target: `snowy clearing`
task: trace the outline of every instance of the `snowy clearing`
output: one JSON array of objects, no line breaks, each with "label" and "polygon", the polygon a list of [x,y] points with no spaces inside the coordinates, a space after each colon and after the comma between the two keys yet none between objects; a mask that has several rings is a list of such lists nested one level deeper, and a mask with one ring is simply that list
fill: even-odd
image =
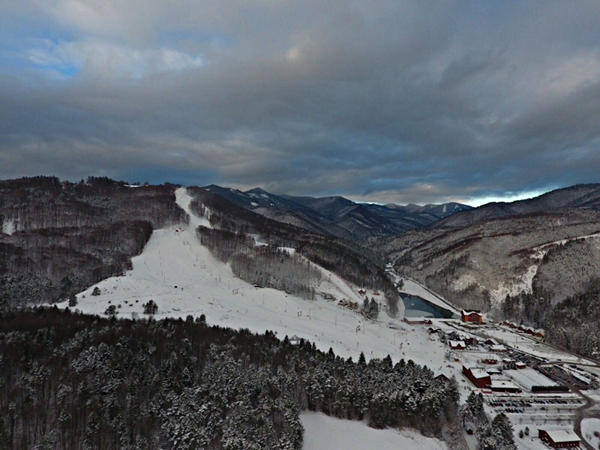
[{"label": "snowy clearing", "polygon": [[9,235],[12,235],[16,230],[15,221],[11,219],[7,219],[2,221],[2,233]]},{"label": "snowy clearing", "polygon": [[447,449],[447,445],[438,439],[425,437],[415,431],[408,429],[399,430],[393,429],[378,430],[368,427],[364,422],[345,420],[331,417],[321,413],[306,412],[299,415],[305,430],[303,450],[359,450],[370,449],[387,450],[410,449],[435,450]]},{"label": "snowy clearing", "polygon": [[589,444],[595,449],[600,447],[600,419],[596,418],[587,418],[582,420],[581,425],[581,432],[583,437],[586,441]]}]

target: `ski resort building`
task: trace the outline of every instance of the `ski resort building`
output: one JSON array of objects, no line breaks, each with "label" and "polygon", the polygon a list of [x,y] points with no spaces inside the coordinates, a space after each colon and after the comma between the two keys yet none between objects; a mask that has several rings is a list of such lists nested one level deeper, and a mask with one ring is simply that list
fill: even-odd
[{"label": "ski resort building", "polygon": [[509,370],[505,370],[504,375],[508,376],[517,384],[529,392],[534,393],[565,392],[569,391],[568,387],[560,385],[538,371],[532,368],[523,368],[525,369]]},{"label": "ski resort building", "polygon": [[462,310],[461,313],[461,318],[463,322],[471,323],[475,323],[479,324],[483,323],[483,315],[477,310]]},{"label": "ski resort building", "polygon": [[463,366],[462,371],[465,376],[476,386],[479,388],[487,387],[491,385],[491,378],[489,374],[484,370],[480,368]]},{"label": "ski resort building", "polygon": [[512,382],[508,380],[499,380],[493,379],[489,387],[493,392],[501,392],[516,393],[520,393],[521,389],[517,385]]},{"label": "ski resort building", "polygon": [[450,348],[453,350],[462,350],[466,349],[466,345],[464,341],[460,340],[450,340],[449,343]]},{"label": "ski resort building", "polygon": [[579,448],[581,442],[578,436],[571,430],[551,430],[539,429],[538,432],[539,438],[551,447],[554,448]]},{"label": "ski resort building", "polygon": [[494,344],[496,345],[492,345],[489,347],[490,351],[497,352],[507,352],[508,350],[508,349],[505,345],[499,344]]}]

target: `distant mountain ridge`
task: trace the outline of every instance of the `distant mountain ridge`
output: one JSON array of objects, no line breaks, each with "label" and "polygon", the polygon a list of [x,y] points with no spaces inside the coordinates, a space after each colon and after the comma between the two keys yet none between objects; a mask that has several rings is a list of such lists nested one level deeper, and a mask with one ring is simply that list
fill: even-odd
[{"label": "distant mountain ridge", "polygon": [[259,187],[245,191],[213,185],[209,185],[202,188],[225,198],[237,205],[253,211],[275,220],[304,228],[313,231],[346,239],[362,241],[370,237],[389,236],[399,234],[413,229],[426,227],[454,214],[462,211],[471,210],[470,206],[457,203],[419,206],[413,204],[404,206],[392,204],[383,205],[366,203],[358,203],[340,196],[322,197],[297,196],[272,194]]},{"label": "distant mountain ridge", "polygon": [[493,202],[448,216],[435,225],[442,228],[455,228],[468,226],[482,221],[523,215],[543,213],[558,209],[569,208],[586,208],[600,210],[600,184],[580,184],[554,190],[533,198],[511,202]]}]

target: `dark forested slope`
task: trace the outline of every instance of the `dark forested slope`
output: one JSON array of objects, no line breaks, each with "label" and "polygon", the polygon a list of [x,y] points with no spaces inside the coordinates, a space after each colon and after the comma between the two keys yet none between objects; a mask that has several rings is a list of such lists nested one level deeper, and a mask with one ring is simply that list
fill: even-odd
[{"label": "dark forested slope", "polygon": [[189,449],[301,449],[303,433],[298,412],[308,409],[347,419],[367,420],[372,427],[413,427],[428,435],[442,437],[457,429],[458,390],[455,382],[433,377],[431,370],[403,360],[395,364],[389,359],[353,362],[318,350],[306,341],[296,345],[279,340],[271,333],[255,335],[249,332],[207,326],[202,317],[185,320],[137,321],[105,319],[49,309],[5,313],[0,320],[0,441],[5,449],[64,449],[83,448],[106,449],[151,449],[166,448]]},{"label": "dark forested slope", "polygon": [[54,177],[36,177],[13,180],[0,181],[0,222],[4,232],[0,234],[0,307],[60,300],[104,278],[121,273],[130,267],[130,257],[141,252],[153,229],[185,220],[185,213],[175,204],[174,185],[133,187],[105,178],[89,178],[78,183],[62,182]]}]

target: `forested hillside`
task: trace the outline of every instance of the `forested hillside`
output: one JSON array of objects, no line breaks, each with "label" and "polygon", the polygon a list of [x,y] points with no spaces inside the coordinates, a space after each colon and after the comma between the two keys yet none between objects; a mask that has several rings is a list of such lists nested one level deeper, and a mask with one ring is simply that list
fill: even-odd
[{"label": "forested hillside", "polygon": [[[199,215],[208,217],[211,225],[217,229],[200,228],[199,232],[203,244],[208,246],[219,259],[226,261],[237,260],[238,275],[244,272],[257,272],[249,266],[258,266],[257,257],[266,262],[275,258],[299,269],[303,279],[307,280],[303,288],[293,287],[298,293],[310,291],[314,277],[301,267],[301,262],[289,255],[282,254],[277,248],[294,248],[299,254],[359,286],[381,290],[385,295],[391,315],[397,312],[399,297],[394,285],[385,272],[385,259],[382,255],[348,241],[308,231],[304,229],[272,220],[236,205],[218,195],[200,188],[187,188],[195,199],[190,207]],[[269,250],[252,249],[252,243],[256,237],[273,248]],[[256,262],[246,260],[241,264],[242,254],[244,258],[254,257]],[[257,281],[255,275],[245,278],[252,282]],[[287,279],[286,284],[291,285],[293,281]]]},{"label": "forested hillside", "polygon": [[105,319],[49,309],[5,313],[0,319],[0,441],[8,448],[70,449],[75,448],[113,449],[203,448],[208,449],[301,449],[303,431],[297,415],[301,410],[310,409],[338,417],[359,420],[366,419],[372,427],[413,427],[428,435],[452,439],[458,422],[456,382],[433,377],[431,370],[403,360],[393,365],[390,358],[366,362],[363,356],[356,362],[318,351],[308,341],[293,346],[287,339],[280,341],[271,333],[259,335],[206,325],[202,317],[184,320],[140,321]]},{"label": "forested hillside", "polygon": [[412,229],[425,227],[458,212],[469,210],[470,206],[457,203],[431,204],[420,206],[413,204],[407,205],[363,203],[357,203],[341,196],[315,197],[271,194],[260,187],[246,191],[212,185],[201,188],[220,196],[239,206],[279,222],[292,225],[322,234],[354,241],[363,244],[368,238],[396,235]]},{"label": "forested hillside", "polygon": [[0,222],[2,226],[0,236],[0,309],[24,304],[58,301],[83,290],[99,280],[122,273],[130,267],[130,257],[140,253],[154,229],[185,220],[185,214],[174,202],[174,185],[129,187],[124,183],[104,178],[91,178],[77,183],[63,182],[54,177],[35,177],[14,180],[0,181]]}]

